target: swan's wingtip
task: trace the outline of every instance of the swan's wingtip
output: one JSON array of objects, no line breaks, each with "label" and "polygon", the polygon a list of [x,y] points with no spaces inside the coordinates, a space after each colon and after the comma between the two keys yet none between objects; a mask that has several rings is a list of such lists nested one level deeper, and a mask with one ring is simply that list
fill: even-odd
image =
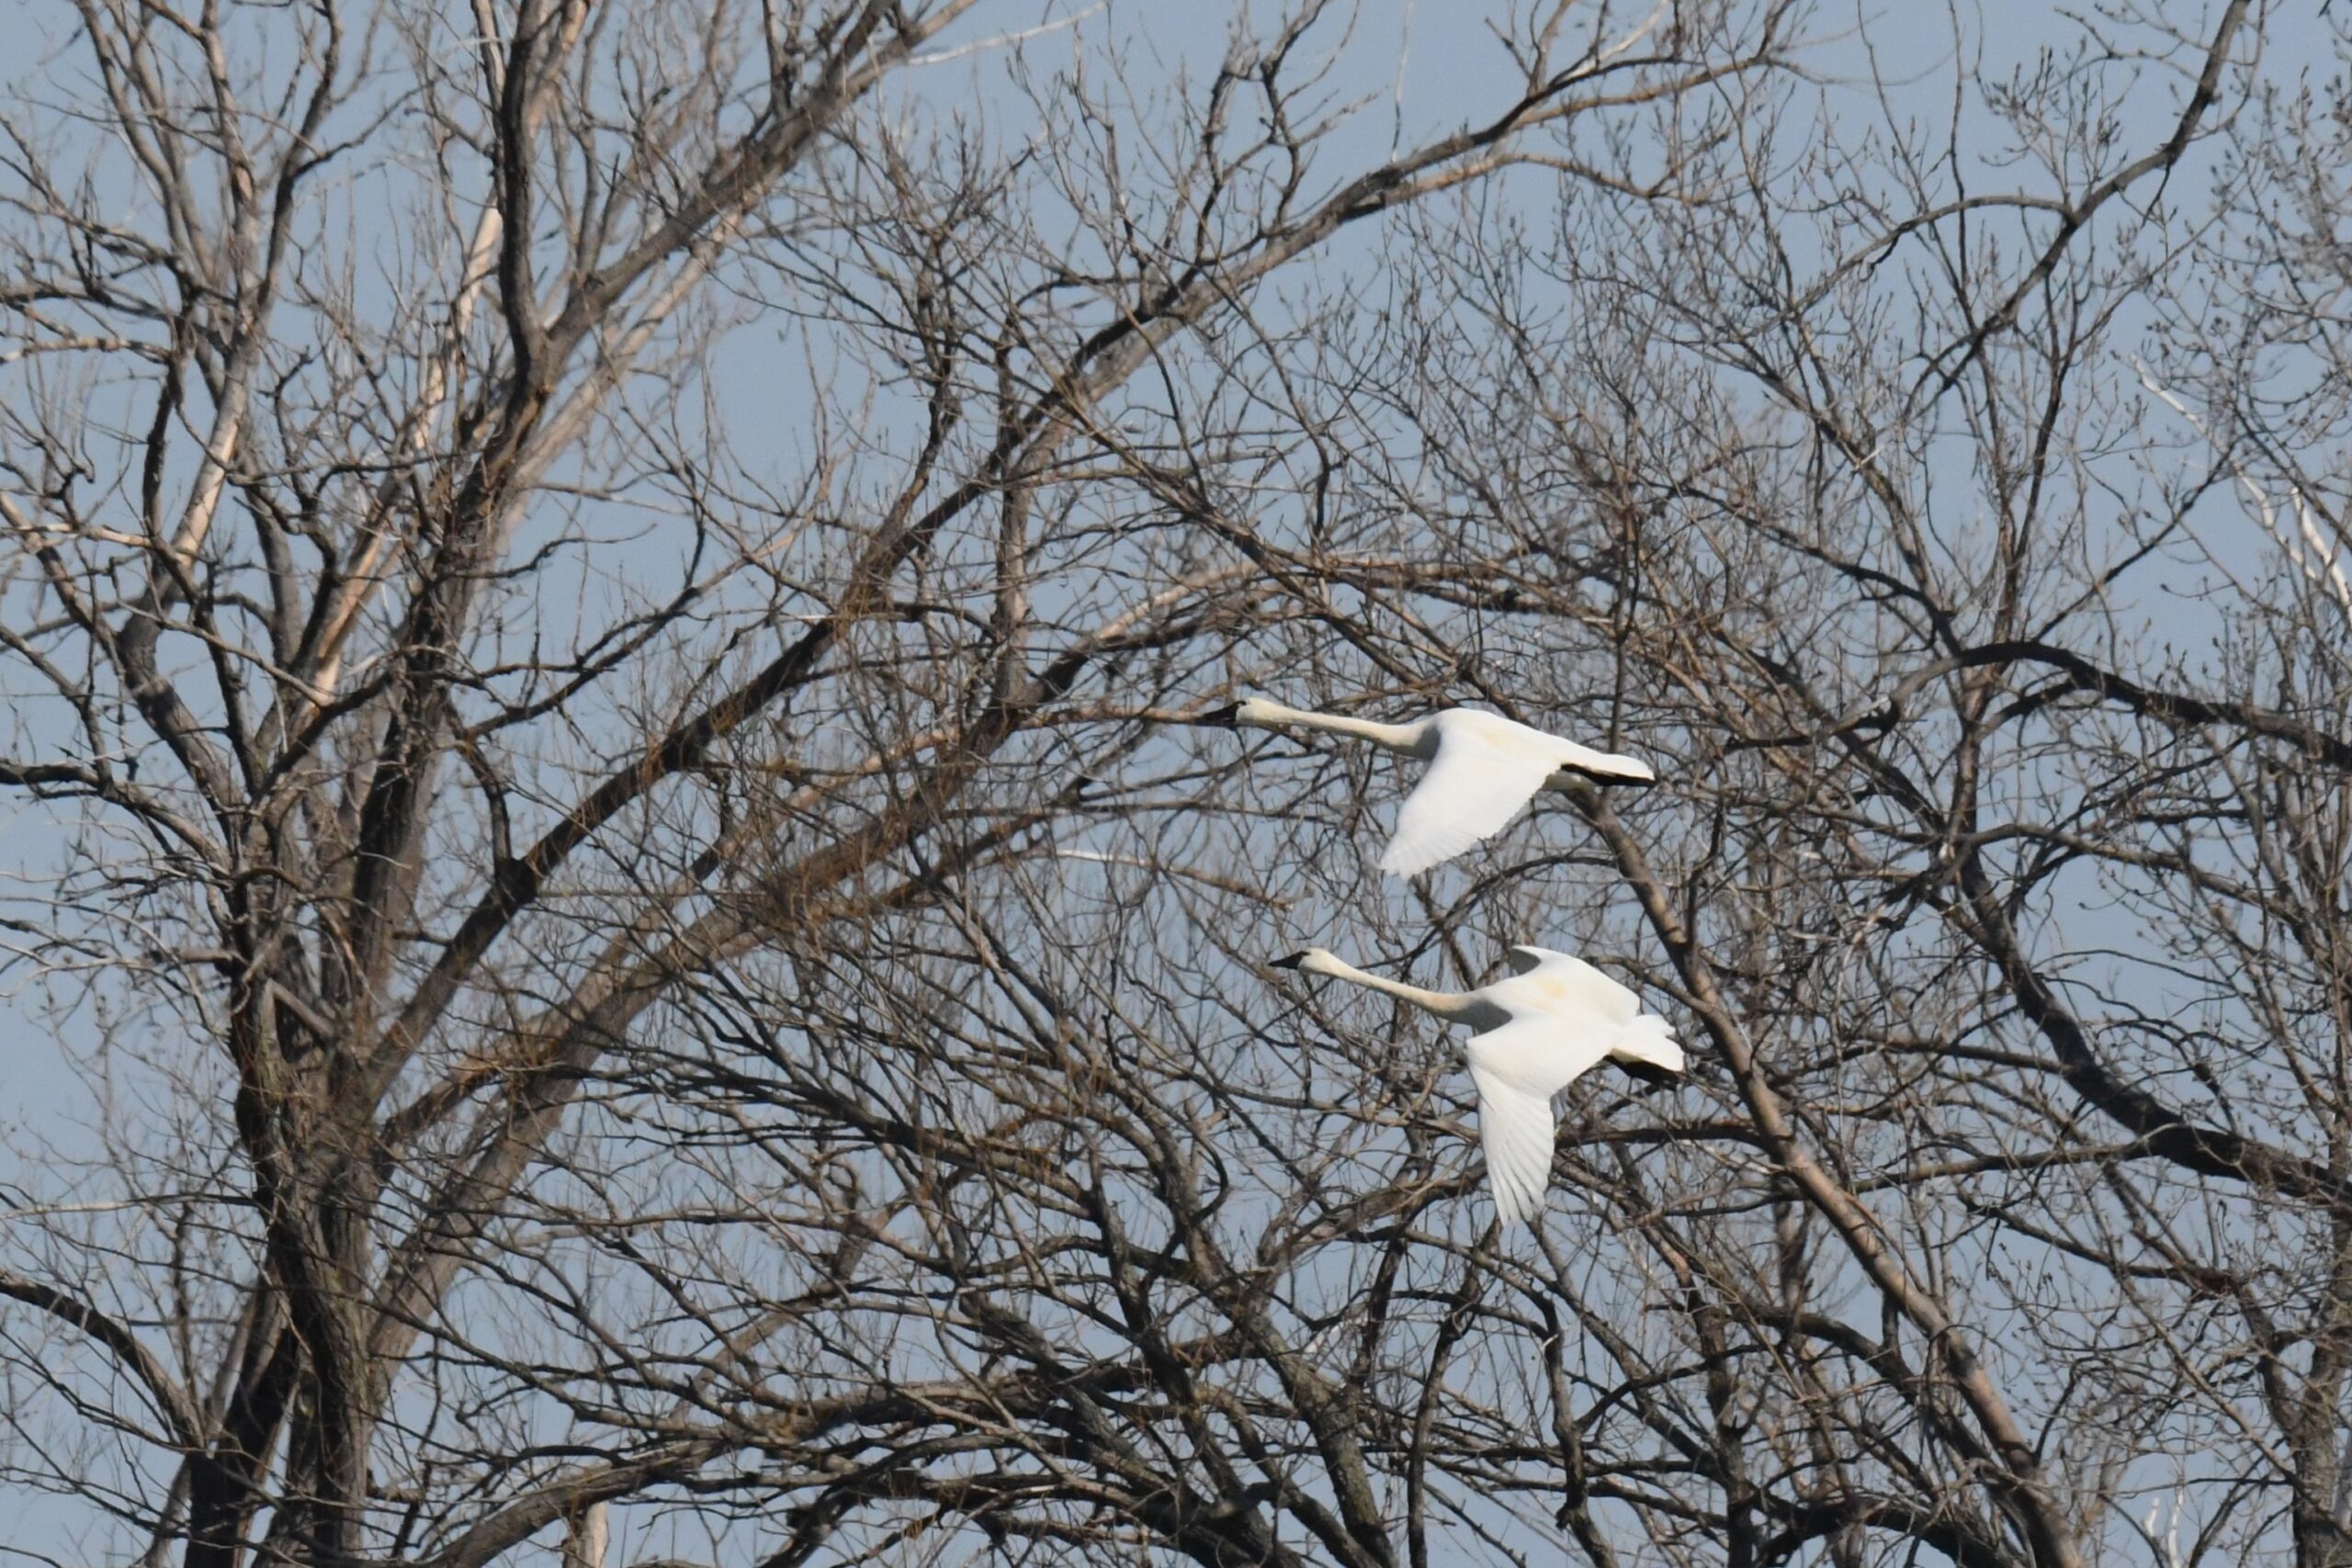
[{"label": "swan's wingtip", "polygon": [[1385,874],[1399,877],[1410,877],[1418,874],[1448,857],[1433,857],[1415,854],[1392,842],[1377,862],[1377,869]]},{"label": "swan's wingtip", "polygon": [[1500,1231],[1507,1233],[1530,1224],[1535,1206],[1523,1200],[1515,1200],[1497,1191],[1495,1195],[1495,1208],[1497,1224]]}]

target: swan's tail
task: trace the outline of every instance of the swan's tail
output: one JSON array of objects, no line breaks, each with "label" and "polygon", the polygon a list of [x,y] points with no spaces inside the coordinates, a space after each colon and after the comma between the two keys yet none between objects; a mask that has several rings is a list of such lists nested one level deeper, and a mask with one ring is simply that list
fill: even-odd
[{"label": "swan's tail", "polygon": [[1603,752],[1592,748],[1564,740],[1560,742],[1563,751],[1557,764],[1560,771],[1546,781],[1549,787],[1565,792],[1573,787],[1562,774],[1607,784],[1645,785],[1655,783],[1656,773],[1649,763],[1630,755]]},{"label": "swan's tail", "polygon": [[1684,1052],[1673,1037],[1671,1026],[1661,1017],[1644,1013],[1623,1027],[1611,1043],[1609,1054],[1619,1060],[1645,1063],[1678,1074],[1685,1070]]}]

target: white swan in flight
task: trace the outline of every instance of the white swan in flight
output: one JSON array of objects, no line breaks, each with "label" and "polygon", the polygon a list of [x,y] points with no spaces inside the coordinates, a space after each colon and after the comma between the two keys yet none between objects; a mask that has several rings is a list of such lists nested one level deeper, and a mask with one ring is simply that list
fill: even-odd
[{"label": "white swan in flight", "polygon": [[1441,1017],[1466,1024],[1475,1032],[1464,1049],[1476,1094],[1479,1131],[1498,1220],[1507,1228],[1541,1212],[1549,1182],[1556,1135],[1555,1096],[1605,1057],[1682,1072],[1685,1057],[1664,1018],[1641,1012],[1637,994],[1577,957],[1539,947],[1515,946],[1509,950],[1510,976],[1461,994],[1426,990],[1357,969],[1323,948],[1310,948],[1275,962],[1272,966],[1331,976],[1396,996]]},{"label": "white swan in flight", "polygon": [[1431,767],[1400,808],[1394,835],[1378,864],[1383,872],[1408,876],[1450,859],[1499,830],[1543,788],[1566,790],[1577,775],[1608,782],[1648,784],[1657,777],[1650,766],[1634,757],[1602,752],[1487,711],[1455,707],[1411,723],[1391,724],[1304,710],[1253,697],[1202,716],[1194,722],[1220,728],[1314,728],[1363,738],[1389,750],[1429,761]]}]

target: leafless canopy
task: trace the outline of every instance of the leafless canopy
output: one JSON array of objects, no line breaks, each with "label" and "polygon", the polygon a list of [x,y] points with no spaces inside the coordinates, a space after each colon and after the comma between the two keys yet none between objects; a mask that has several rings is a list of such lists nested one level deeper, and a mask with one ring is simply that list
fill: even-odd
[{"label": "leafless canopy", "polygon": [[[2352,531],[2348,17],[2273,17],[2249,0],[1886,21],[1774,0],[1513,6],[1480,34],[1445,7],[1235,6],[1232,19],[974,0],[51,0],[0,121],[0,605],[8,1004],[34,1089],[84,1119],[20,1128],[0,1195],[0,1505],[37,1561],[338,1564],[933,1562],[1819,1564],[2352,1563]],[[1265,975],[1262,958],[1318,940],[1434,985],[1475,984],[1520,940],[1584,950],[1679,1022],[1694,1070],[1671,1086],[1597,1072],[1568,1094],[1550,1212],[1532,1233],[1494,1231],[1450,1043],[1425,1021]],[[1178,723],[1245,690],[1384,717],[1468,700],[1656,760],[1658,788],[1562,801],[1409,887],[1365,870],[1397,778],[1366,755]]]}]

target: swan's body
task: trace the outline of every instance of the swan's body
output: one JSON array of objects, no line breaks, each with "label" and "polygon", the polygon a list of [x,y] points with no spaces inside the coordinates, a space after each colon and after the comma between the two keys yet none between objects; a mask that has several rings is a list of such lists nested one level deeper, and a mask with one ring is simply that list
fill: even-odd
[{"label": "swan's body", "polygon": [[1578,958],[1547,949],[1517,945],[1510,950],[1510,976],[1487,986],[1458,994],[1426,990],[1360,970],[1318,947],[1277,961],[1275,966],[1330,976],[1390,994],[1475,1031],[1464,1052],[1477,1095],[1479,1130],[1498,1219],[1507,1227],[1541,1211],[1549,1181],[1556,1133],[1555,1097],[1605,1057],[1682,1072],[1685,1059],[1665,1019],[1641,1012],[1637,994]]},{"label": "swan's body", "polygon": [[1385,749],[1430,762],[1430,771],[1399,809],[1396,831],[1379,863],[1383,872],[1408,876],[1452,858],[1499,830],[1541,789],[1567,790],[1579,778],[1624,783],[1649,783],[1656,777],[1650,766],[1631,756],[1603,752],[1483,710],[1453,707],[1407,724],[1390,724],[1293,708],[1261,699],[1250,699],[1218,711],[1201,721],[1231,728],[1320,729],[1370,740]]}]

